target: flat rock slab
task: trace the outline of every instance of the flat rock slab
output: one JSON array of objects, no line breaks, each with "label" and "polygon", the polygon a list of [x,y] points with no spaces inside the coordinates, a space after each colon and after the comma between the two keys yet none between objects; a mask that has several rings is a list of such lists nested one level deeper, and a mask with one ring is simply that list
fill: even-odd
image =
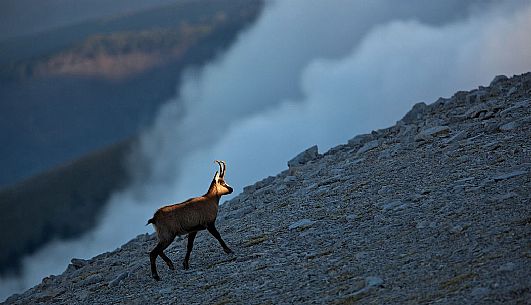
[{"label": "flat rock slab", "polygon": [[302,219],[289,225],[288,228],[289,230],[293,230],[294,229],[308,227],[314,224],[316,222],[309,219]]},{"label": "flat rock slab", "polygon": [[495,181],[499,181],[508,179],[522,175],[528,174],[526,173],[528,172],[521,170],[518,170],[507,173],[499,174],[493,177],[493,178]]},{"label": "flat rock slab", "polygon": [[448,137],[451,131],[451,129],[447,126],[435,126],[437,127],[433,127],[426,129],[422,130],[415,138],[415,141],[426,141],[436,137]]},{"label": "flat rock slab", "polygon": [[378,140],[373,140],[369,142],[368,142],[361,147],[357,152],[358,155],[362,154],[373,149],[377,148],[379,145],[379,144]]}]

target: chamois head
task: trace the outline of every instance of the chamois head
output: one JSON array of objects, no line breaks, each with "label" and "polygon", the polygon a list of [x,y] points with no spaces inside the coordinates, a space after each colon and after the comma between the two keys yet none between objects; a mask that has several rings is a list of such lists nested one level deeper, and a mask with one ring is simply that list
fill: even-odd
[{"label": "chamois head", "polygon": [[230,194],[233,192],[233,188],[226,183],[224,178],[226,169],[226,165],[224,161],[220,161],[216,160],[215,162],[218,163],[219,167],[219,171],[217,171],[214,177],[210,187],[209,189],[209,193],[212,193],[218,196],[227,195],[225,194]]}]

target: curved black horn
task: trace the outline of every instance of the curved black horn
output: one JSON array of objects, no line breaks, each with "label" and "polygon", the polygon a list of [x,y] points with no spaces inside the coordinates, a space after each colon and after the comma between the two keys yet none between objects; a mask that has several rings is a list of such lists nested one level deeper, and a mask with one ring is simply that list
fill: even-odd
[{"label": "curved black horn", "polygon": [[220,161],[223,165],[223,171],[221,177],[224,177],[226,170],[226,165],[225,161]]},{"label": "curved black horn", "polygon": [[224,161],[215,160],[216,163],[218,163],[220,169],[219,170],[219,177],[223,177],[224,173],[224,168],[223,170],[222,163]]}]

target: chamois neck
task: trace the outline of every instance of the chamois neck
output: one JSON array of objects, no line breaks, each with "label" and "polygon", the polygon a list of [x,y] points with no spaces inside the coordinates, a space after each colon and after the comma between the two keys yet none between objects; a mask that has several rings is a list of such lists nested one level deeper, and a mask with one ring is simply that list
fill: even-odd
[{"label": "chamois neck", "polygon": [[215,198],[218,202],[221,196],[218,193],[216,186],[216,182],[214,181],[212,181],[207,192],[204,196],[205,197],[211,198]]}]

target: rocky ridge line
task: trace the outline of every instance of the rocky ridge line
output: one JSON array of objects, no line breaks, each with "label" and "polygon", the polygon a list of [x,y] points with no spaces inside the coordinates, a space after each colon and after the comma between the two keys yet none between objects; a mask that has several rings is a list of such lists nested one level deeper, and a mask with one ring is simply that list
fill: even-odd
[{"label": "rocky ridge line", "polygon": [[[191,269],[171,271],[159,260],[160,283],[150,277],[147,253],[156,243],[154,235],[140,235],[118,249],[87,260],[74,259],[62,275],[47,277],[38,285],[22,294],[10,297],[5,304],[290,304],[350,304],[354,303],[389,304],[527,304],[531,298],[531,210],[530,206],[531,162],[530,146],[531,98],[531,72],[511,78],[497,76],[489,86],[466,92],[462,91],[447,99],[441,98],[431,105],[418,103],[395,126],[359,136],[320,155],[314,146],[290,161],[288,170],[246,187],[244,192],[221,206],[217,227],[236,254],[227,257],[209,234],[199,234],[192,256]],[[168,256],[179,266],[185,251],[185,240],[180,238],[167,249]]]}]

